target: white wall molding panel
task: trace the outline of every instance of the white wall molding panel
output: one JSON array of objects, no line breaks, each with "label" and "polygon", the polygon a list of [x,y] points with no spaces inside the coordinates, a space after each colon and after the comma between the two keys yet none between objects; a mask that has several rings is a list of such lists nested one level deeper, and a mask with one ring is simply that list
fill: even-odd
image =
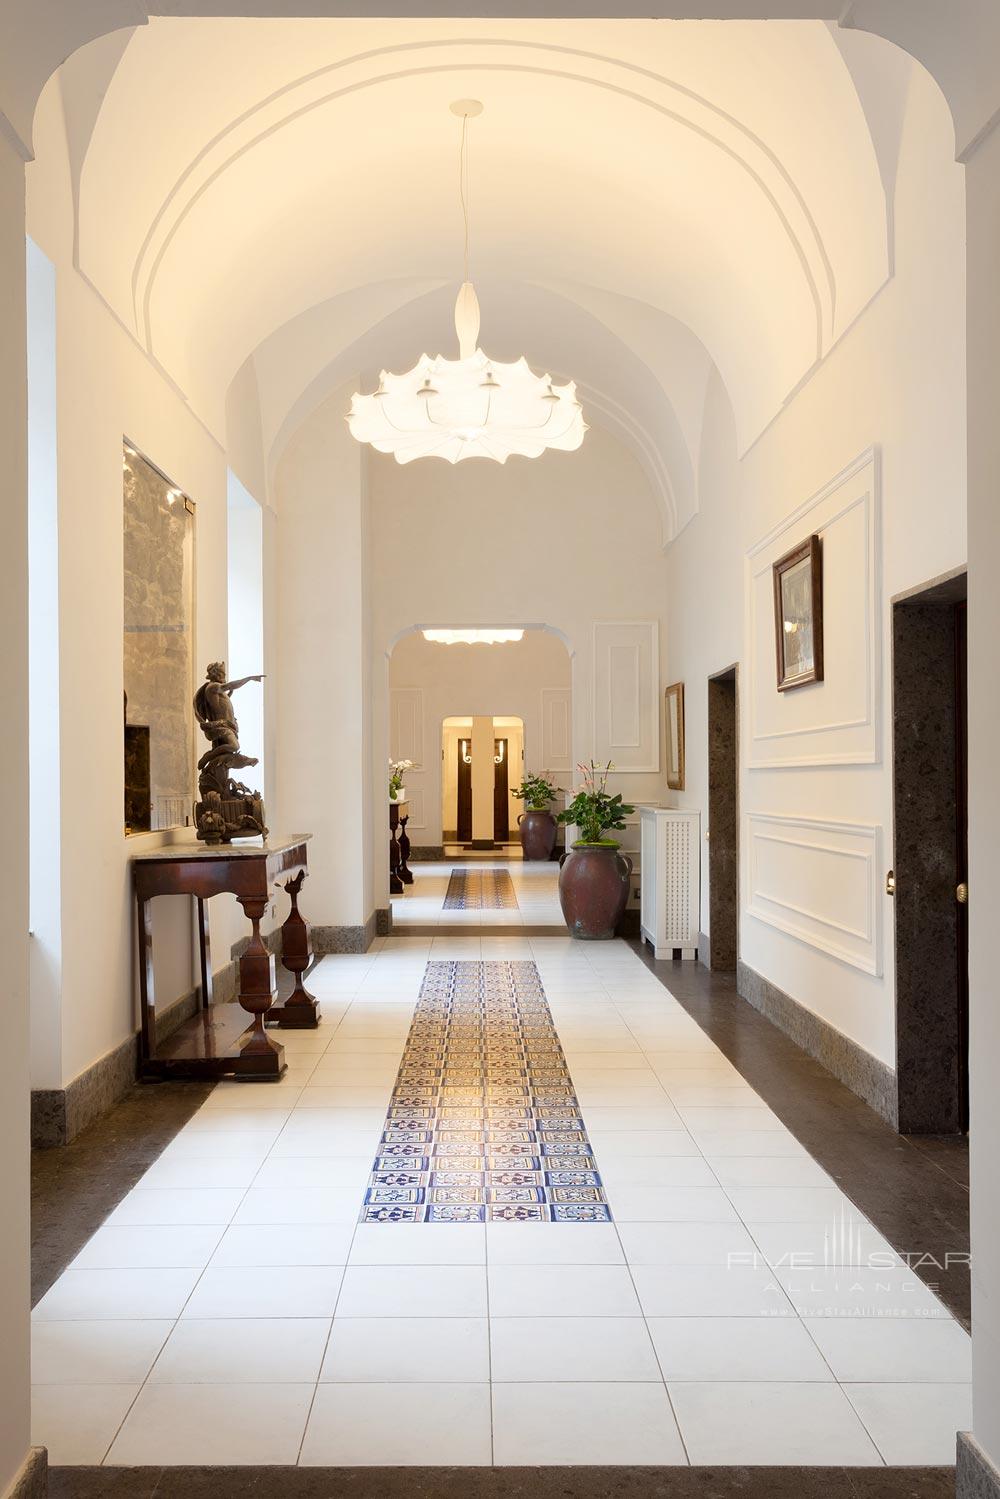
[{"label": "white wall molding panel", "polygon": [[423,769],[425,764],[424,743],[424,715],[423,690],[419,687],[395,687],[390,690],[390,755],[395,760],[410,759],[416,768]]},{"label": "white wall molding panel", "polygon": [[557,771],[571,771],[573,766],[572,719],[572,693],[570,688],[548,687],[541,689],[542,741],[542,768]]},{"label": "white wall molding panel", "polygon": [[[878,451],[870,448],[751,548],[746,557],[745,584],[750,768],[878,763],[882,760],[881,703],[882,628],[881,624],[880,483]],[[778,558],[815,532],[822,537],[825,681],[782,693],[776,691],[772,565]]]},{"label": "white wall molding panel", "polygon": [[747,913],[817,950],[872,975],[882,975],[881,829],[875,825],[750,812],[745,823]]},{"label": "white wall molding panel", "polygon": [[593,729],[594,759],[599,763],[613,762],[618,773],[654,773],[660,770],[659,624],[655,620],[594,622],[594,718]]}]

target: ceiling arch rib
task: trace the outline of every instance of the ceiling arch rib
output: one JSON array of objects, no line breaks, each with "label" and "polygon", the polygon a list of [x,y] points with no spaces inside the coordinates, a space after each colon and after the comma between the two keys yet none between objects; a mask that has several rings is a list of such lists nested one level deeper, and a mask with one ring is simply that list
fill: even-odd
[{"label": "ceiling arch rib", "polygon": [[[483,270],[535,282],[550,275],[632,299],[688,324],[711,352],[730,390],[745,447],[885,277],[884,199],[861,107],[837,50],[822,24],[769,25],[766,55],[747,54],[754,26],[587,22],[587,47],[562,47],[558,23],[506,21],[498,39],[495,22],[311,22],[155,21],[133,37],[108,91],[82,173],[79,240],[81,265],[120,315],[141,333],[208,422],[218,428],[222,391],[246,357],[269,333],[342,287],[373,280],[457,278],[452,125],[444,105],[456,93],[479,93],[488,105],[473,137],[479,193],[477,235]],[[157,89],[180,75],[185,79],[185,109],[172,115],[170,133],[155,129]],[[811,129],[803,130],[798,76],[808,77]],[[139,152],[145,172],[121,194],[122,173]]]},{"label": "ceiling arch rib", "polygon": [[[533,366],[561,378],[572,369],[589,422],[609,429],[638,458],[659,508],[664,545],[683,527],[697,509],[696,476],[690,430],[683,429],[665,386],[615,331],[565,294],[543,287],[486,279],[479,287],[484,316],[484,343],[490,354],[503,361],[524,350]],[[268,470],[273,477],[285,447],[303,422],[346,380],[359,373],[364,385],[374,388],[381,366],[398,370],[411,365],[421,351],[450,353],[453,288],[417,289],[408,301],[396,286],[358,289],[368,314],[380,299],[390,311],[353,340],[345,332],[358,327],[354,295],[344,294],[306,312],[275,333],[254,353]],[[702,403],[712,365],[707,353],[684,328],[647,310],[664,348],[673,345],[676,367],[689,391],[700,391]]]}]

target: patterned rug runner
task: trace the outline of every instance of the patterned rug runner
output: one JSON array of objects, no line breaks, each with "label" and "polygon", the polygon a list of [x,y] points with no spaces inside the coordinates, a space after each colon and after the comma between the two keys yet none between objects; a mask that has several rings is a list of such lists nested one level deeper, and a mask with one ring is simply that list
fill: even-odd
[{"label": "patterned rug runner", "polygon": [[496,909],[517,908],[518,904],[514,888],[509,873],[504,870],[469,871],[453,868],[444,902],[444,909]]},{"label": "patterned rug runner", "polygon": [[607,1222],[611,1216],[548,1003],[535,964],[530,961],[429,961],[362,1211],[362,1222],[476,1222],[480,1221]]}]

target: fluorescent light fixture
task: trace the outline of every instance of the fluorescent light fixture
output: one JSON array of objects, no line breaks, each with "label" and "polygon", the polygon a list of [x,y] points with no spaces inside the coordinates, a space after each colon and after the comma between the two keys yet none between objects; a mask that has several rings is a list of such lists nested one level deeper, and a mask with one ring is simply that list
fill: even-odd
[{"label": "fluorescent light fixture", "polygon": [[507,629],[467,628],[465,629],[424,629],[421,634],[428,642],[446,644],[497,644],[518,642],[523,639],[524,629]]}]

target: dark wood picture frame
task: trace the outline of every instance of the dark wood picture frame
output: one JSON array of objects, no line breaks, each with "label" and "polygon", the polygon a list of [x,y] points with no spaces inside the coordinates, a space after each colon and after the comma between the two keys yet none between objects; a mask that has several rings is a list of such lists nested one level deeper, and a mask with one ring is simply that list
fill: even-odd
[{"label": "dark wood picture frame", "polygon": [[[684,711],[684,682],[678,682],[667,687],[665,691],[665,718],[667,773],[667,786],[673,790],[685,790],[685,734]],[[671,701],[676,705],[677,744],[673,746],[671,732]]]},{"label": "dark wood picture frame", "polygon": [[[814,534],[773,563],[773,583],[777,688],[781,692],[824,680],[822,564],[822,541],[819,534]],[[808,572],[810,592],[809,608],[812,633],[812,665],[804,670],[790,673],[786,660],[786,639],[783,585],[785,575],[804,562],[810,563]]]}]

